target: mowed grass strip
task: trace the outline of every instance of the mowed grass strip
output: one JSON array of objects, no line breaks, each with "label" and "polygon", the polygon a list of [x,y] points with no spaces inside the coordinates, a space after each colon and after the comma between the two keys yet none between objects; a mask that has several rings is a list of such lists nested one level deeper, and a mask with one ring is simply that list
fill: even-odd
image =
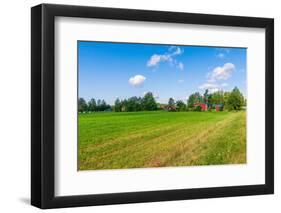
[{"label": "mowed grass strip", "polygon": [[214,164],[241,163],[246,163],[246,129],[245,125],[246,119],[244,111],[240,112],[168,112],[158,111],[156,112],[105,113],[79,114],[79,143],[78,160],[79,170],[107,169],[138,168],[169,166],[207,165]]},{"label": "mowed grass strip", "polygon": [[[213,128],[208,128],[202,132],[198,136],[187,142],[182,143],[181,147],[174,147],[174,153],[175,153],[168,163],[171,166],[182,166],[183,164],[190,165],[208,165],[231,164],[237,164],[246,163],[246,112],[237,112],[228,118],[215,124]],[[189,144],[193,144],[192,146]]]}]

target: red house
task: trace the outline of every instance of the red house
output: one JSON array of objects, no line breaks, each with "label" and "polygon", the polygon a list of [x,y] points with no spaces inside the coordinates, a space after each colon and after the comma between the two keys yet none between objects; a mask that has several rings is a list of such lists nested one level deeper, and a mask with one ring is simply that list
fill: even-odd
[{"label": "red house", "polygon": [[217,104],[216,107],[215,107],[217,112],[224,110],[223,109],[223,105],[219,104]]},{"label": "red house", "polygon": [[216,110],[217,112],[220,111],[220,105],[216,105]]},{"label": "red house", "polygon": [[206,111],[208,109],[207,104],[203,103],[195,103],[194,105],[195,107],[200,106],[202,111]]}]

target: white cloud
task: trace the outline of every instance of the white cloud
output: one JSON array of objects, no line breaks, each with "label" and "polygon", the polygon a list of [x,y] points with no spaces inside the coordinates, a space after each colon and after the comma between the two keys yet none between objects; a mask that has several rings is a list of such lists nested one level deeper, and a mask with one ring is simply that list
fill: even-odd
[{"label": "white cloud", "polygon": [[206,83],[201,85],[197,88],[204,90],[208,89],[210,93],[216,92],[220,90],[220,89],[219,85],[210,83]]},{"label": "white cloud", "polygon": [[231,63],[225,63],[222,67],[218,66],[219,67],[214,68],[212,72],[208,73],[207,78],[208,76],[208,82],[214,82],[218,80],[225,80],[229,79],[229,78],[234,70],[235,70],[235,65]]},{"label": "white cloud", "polygon": [[172,51],[172,55],[181,55],[183,52],[184,51],[180,48],[176,46],[171,46],[169,49],[169,51]]},{"label": "white cloud", "polygon": [[197,88],[204,90],[208,89],[210,93],[217,92],[217,91],[222,90],[223,87],[227,87],[228,85],[227,83],[223,83],[219,85],[218,84],[210,83],[205,83],[201,85]]},{"label": "white cloud", "polygon": [[184,80],[183,79],[179,79],[177,82],[180,84],[184,82]]},{"label": "white cloud", "polygon": [[185,69],[184,68],[184,64],[181,62],[180,61],[177,65],[177,67],[181,70]]},{"label": "white cloud", "polygon": [[177,55],[181,55],[183,52],[184,51],[180,48],[175,46],[171,46],[166,53],[162,54],[153,54],[148,61],[147,64],[148,67],[158,67],[160,62],[167,62],[171,64],[169,65],[174,65],[178,68],[182,70],[184,68],[184,64],[182,62],[178,62],[173,58],[177,56]]},{"label": "white cloud", "polygon": [[141,75],[136,75],[132,77],[128,80],[128,82],[129,84],[135,87],[137,87],[142,86],[144,82],[146,79],[147,78]]},{"label": "white cloud", "polygon": [[155,54],[153,55],[152,55],[150,59],[147,63],[148,68],[149,67],[158,66],[159,63],[162,62],[171,62],[171,64],[173,60],[171,56],[172,55],[164,55],[166,54],[162,55]]},{"label": "white cloud", "polygon": [[200,84],[199,89],[211,89],[218,88],[218,85],[216,84],[209,83],[205,83],[201,85]]},{"label": "white cloud", "polygon": [[180,48],[180,47],[172,45],[173,46],[169,46],[168,50],[170,53],[171,51],[173,55],[179,55],[183,53],[184,52],[183,49]]},{"label": "white cloud", "polygon": [[214,89],[209,89],[209,92],[212,93],[216,92],[220,90],[219,88],[212,88]]},{"label": "white cloud", "polygon": [[148,62],[147,61],[147,66],[151,67],[152,66],[157,66],[158,64],[161,60],[161,55],[154,54],[154,56],[153,54]]}]

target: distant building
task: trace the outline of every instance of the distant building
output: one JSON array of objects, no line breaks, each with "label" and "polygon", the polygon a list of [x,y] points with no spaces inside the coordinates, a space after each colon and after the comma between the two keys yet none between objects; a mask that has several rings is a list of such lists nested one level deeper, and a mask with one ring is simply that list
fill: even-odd
[{"label": "distant building", "polygon": [[211,106],[210,104],[208,107],[208,104],[199,102],[198,102],[194,104],[194,107],[198,107],[199,105],[201,107],[201,111],[208,111],[206,110],[215,108],[217,112],[222,111],[223,107],[223,105],[221,104],[215,104]]},{"label": "distant building", "polygon": [[175,106],[171,106],[167,105],[165,108],[165,110],[172,111],[177,111],[177,107]]},{"label": "distant building", "polygon": [[200,106],[202,111],[206,111],[208,108],[207,104],[198,102],[194,104],[194,107]]},{"label": "distant building", "polygon": [[222,111],[223,107],[223,105],[221,104],[217,104],[215,107],[217,112],[220,111]]}]

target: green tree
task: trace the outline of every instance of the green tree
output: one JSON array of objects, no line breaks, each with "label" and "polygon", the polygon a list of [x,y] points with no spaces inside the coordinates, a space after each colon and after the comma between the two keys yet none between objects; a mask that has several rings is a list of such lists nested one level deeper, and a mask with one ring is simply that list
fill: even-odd
[{"label": "green tree", "polygon": [[127,100],[125,99],[121,101],[121,111],[123,112],[127,112],[127,108],[128,108],[127,104]]},{"label": "green tree", "polygon": [[102,99],[100,106],[100,111],[105,111],[107,108],[108,107],[104,99]]},{"label": "green tree", "polygon": [[96,111],[104,111],[111,110],[111,106],[106,103],[104,99],[100,100],[102,99],[98,99],[96,103]]},{"label": "green tree", "polygon": [[212,95],[210,99],[211,104],[222,104],[223,106],[224,102],[224,92],[222,91],[219,91],[212,93]]},{"label": "green tree", "polygon": [[169,98],[168,103],[169,106],[171,107],[175,106],[175,102],[173,98]]},{"label": "green tree", "polygon": [[96,102],[94,98],[92,98],[88,103],[88,110],[94,112],[92,111],[97,111],[97,106]]},{"label": "green tree", "polygon": [[201,106],[196,106],[194,109],[194,111],[198,111],[198,112],[202,111],[202,110]]},{"label": "green tree", "polygon": [[186,111],[186,105],[182,100],[178,100],[176,103],[176,105],[179,111]]},{"label": "green tree", "polygon": [[115,101],[114,107],[114,111],[117,112],[121,112],[122,105],[120,100],[118,97]]},{"label": "green tree", "polygon": [[157,109],[157,104],[154,98],[152,93],[151,92],[147,92],[149,93],[146,93],[142,99],[142,106],[143,110],[152,111]]},{"label": "green tree", "polygon": [[194,104],[199,103],[197,102],[202,102],[203,100],[203,99],[199,92],[194,92],[196,93],[191,94],[188,99],[187,104],[187,108],[190,110],[194,110],[195,106],[194,108]]},{"label": "green tree", "polygon": [[88,110],[88,107],[86,102],[83,98],[79,98],[78,101],[78,111],[80,112],[84,112]]},{"label": "green tree", "polygon": [[101,111],[101,100],[99,98],[97,101],[96,111]]},{"label": "green tree", "polygon": [[230,92],[224,92],[224,103],[227,104],[228,103],[228,99],[230,94]]},{"label": "green tree", "polygon": [[244,98],[242,94],[236,86],[232,91],[227,98],[227,109],[230,110],[240,110],[243,105],[244,99]]},{"label": "green tree", "polygon": [[193,110],[194,108],[195,100],[196,98],[194,94],[191,94],[188,99],[187,102],[187,107],[189,110]]},{"label": "green tree", "polygon": [[203,99],[204,103],[208,104],[209,103],[210,95],[208,92],[210,91],[207,89],[206,89],[203,95]]},{"label": "green tree", "polygon": [[141,98],[139,98],[135,96],[131,97],[130,97],[127,102],[127,111],[140,111],[141,109]]}]

